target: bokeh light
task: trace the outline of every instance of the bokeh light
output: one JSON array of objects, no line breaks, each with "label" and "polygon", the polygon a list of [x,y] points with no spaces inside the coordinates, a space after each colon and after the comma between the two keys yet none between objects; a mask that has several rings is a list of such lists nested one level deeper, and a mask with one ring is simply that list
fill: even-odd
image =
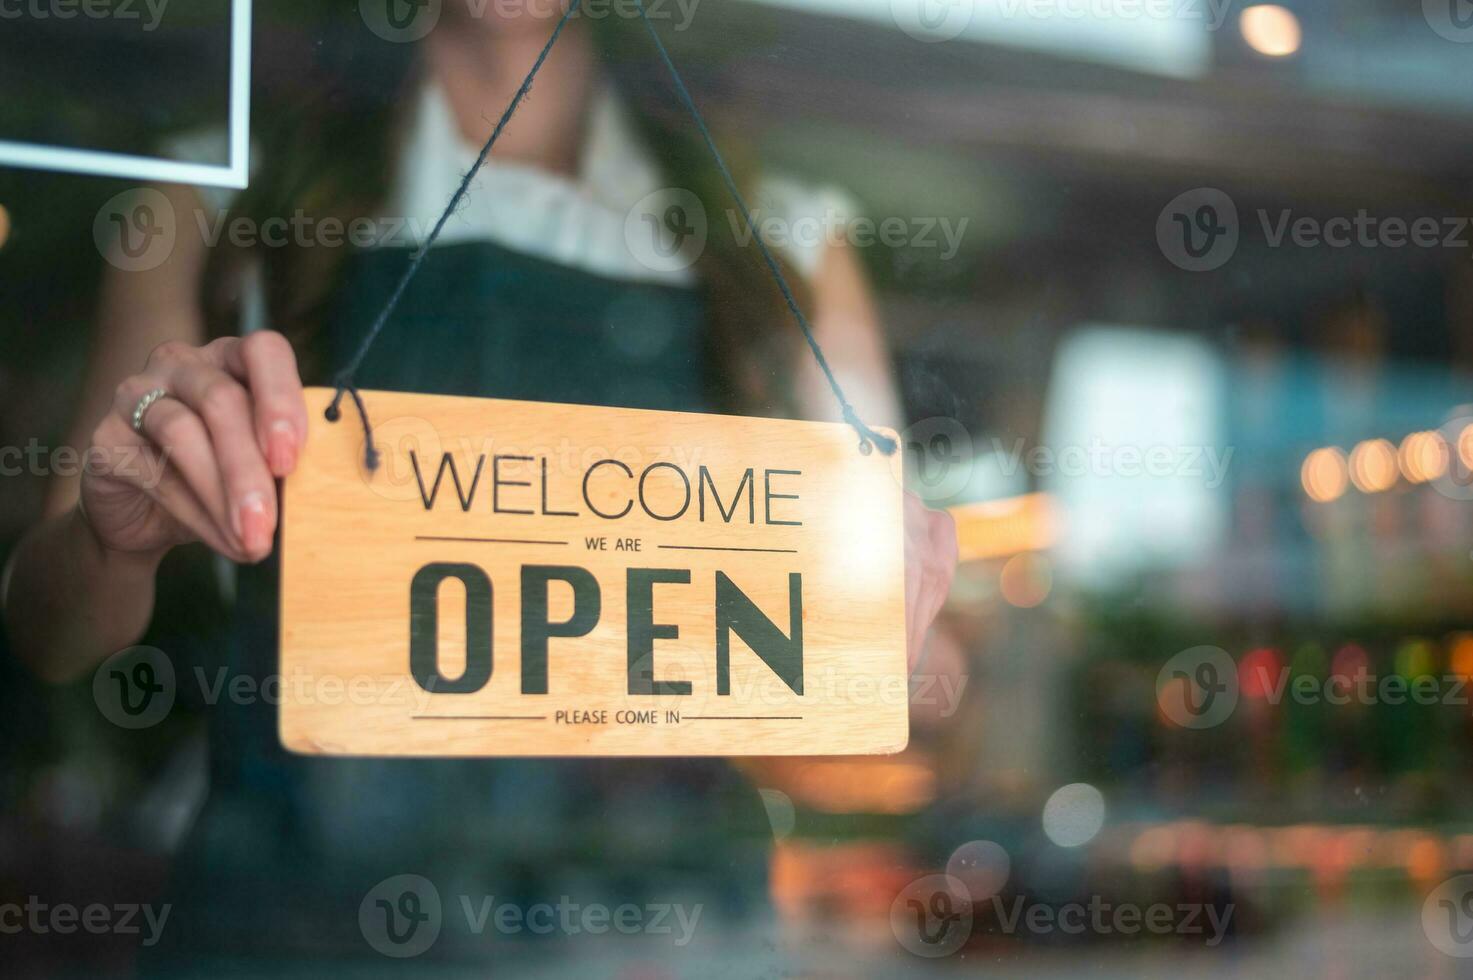
[{"label": "bokeh light", "polygon": [[1301,467],[1301,479],[1306,494],[1315,502],[1328,502],[1337,499],[1344,494],[1348,483],[1348,472],[1346,458],[1338,448],[1324,447],[1309,453]]},{"label": "bokeh light", "polygon": [[1338,649],[1332,658],[1331,667],[1331,675],[1347,683],[1356,684],[1364,677],[1368,676],[1370,666],[1368,654],[1363,648],[1355,644],[1346,644]]},{"label": "bokeh light", "polygon": [[1433,674],[1436,652],[1431,644],[1423,639],[1410,638],[1403,641],[1398,647],[1394,657],[1396,673],[1406,680],[1412,680]]},{"label": "bokeh light", "polygon": [[1240,691],[1245,697],[1256,698],[1265,698],[1278,689],[1278,683],[1284,668],[1283,658],[1276,650],[1269,648],[1260,648],[1248,652],[1242,657],[1238,668]]},{"label": "bokeh light", "polygon": [[1061,847],[1077,847],[1089,842],[1097,835],[1103,826],[1105,817],[1105,803],[1102,793],[1092,785],[1085,783],[1076,783],[1062,786],[1051,795],[1043,808],[1042,823],[1045,834],[1055,844]]},{"label": "bokeh light", "polygon": [[1271,57],[1285,57],[1298,51],[1302,42],[1302,29],[1296,16],[1286,8],[1276,5],[1264,4],[1247,7],[1240,16],[1239,25],[1245,42],[1257,53]]},{"label": "bokeh light", "polygon": [[946,873],[964,883],[972,900],[981,902],[999,893],[1007,882],[1012,867],[1008,852],[1000,845],[990,840],[975,840],[963,844],[954,850],[947,862]]},{"label": "bokeh light", "polygon": [[1460,431],[1457,441],[1457,450],[1459,458],[1465,468],[1473,470],[1473,422]]},{"label": "bokeh light", "polygon": [[1373,439],[1361,442],[1354,447],[1350,457],[1349,470],[1351,482],[1362,492],[1373,493],[1387,490],[1395,485],[1398,475],[1397,454],[1391,443],[1385,439]]},{"label": "bokeh light", "polygon": [[1435,431],[1423,431],[1410,434],[1403,439],[1399,452],[1399,460],[1402,475],[1411,483],[1422,483],[1436,479],[1446,472],[1449,460],[1449,449],[1443,437]]},{"label": "bokeh light", "polygon": [[1454,675],[1465,680],[1473,678],[1473,634],[1467,633],[1458,633],[1452,641],[1449,662],[1450,669]]},{"label": "bokeh light", "polygon": [[1010,557],[1000,572],[999,587],[1004,599],[1011,605],[1021,608],[1032,608],[1044,603],[1051,591],[1053,582],[1052,567],[1047,557],[1036,553],[1026,552]]}]

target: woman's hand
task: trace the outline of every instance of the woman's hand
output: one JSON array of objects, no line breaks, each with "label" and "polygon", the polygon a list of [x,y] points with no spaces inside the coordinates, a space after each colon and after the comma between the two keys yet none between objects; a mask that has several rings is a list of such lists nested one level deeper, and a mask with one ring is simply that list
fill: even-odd
[{"label": "woman's hand", "polygon": [[958,560],[958,547],[955,524],[948,512],[929,509],[915,493],[905,492],[905,511],[906,604],[909,670],[915,670],[924,648],[927,632],[944,604],[951,586]]},{"label": "woman's hand", "polygon": [[[162,344],[151,353],[143,371],[118,384],[111,408],[92,433],[81,488],[81,512],[102,546],[114,552],[159,555],[180,543],[199,540],[225,557],[245,563],[260,561],[270,553],[279,512],[275,480],[292,472],[307,434],[305,405],[294,352],[281,334],[262,331],[240,338],[222,338],[199,348],[175,341]],[[133,414],[142,397],[159,388],[168,393],[146,410],[141,433],[133,431]]]}]

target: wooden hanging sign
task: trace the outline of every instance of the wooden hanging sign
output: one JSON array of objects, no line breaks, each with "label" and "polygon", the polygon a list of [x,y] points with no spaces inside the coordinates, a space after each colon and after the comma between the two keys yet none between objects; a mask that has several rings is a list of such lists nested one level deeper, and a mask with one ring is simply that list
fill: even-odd
[{"label": "wooden hanging sign", "polygon": [[299,753],[378,756],[703,756],[873,754],[902,750],[908,739],[902,502],[898,457],[860,453],[852,429],[836,424],[385,392],[362,392],[382,460],[373,472],[364,465],[364,434],[348,400],[336,424],[323,418],[332,390],[307,390],[310,437],[294,474],[285,481],[281,549],[281,741]]}]

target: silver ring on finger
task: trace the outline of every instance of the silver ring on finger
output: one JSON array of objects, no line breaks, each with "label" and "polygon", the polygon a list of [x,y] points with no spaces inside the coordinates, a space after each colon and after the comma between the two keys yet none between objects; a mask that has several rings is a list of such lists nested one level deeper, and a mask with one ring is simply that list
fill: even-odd
[{"label": "silver ring on finger", "polygon": [[132,413],[131,422],[133,430],[138,433],[142,434],[146,415],[150,408],[159,400],[169,395],[165,388],[155,388],[143,395],[138,401]]}]

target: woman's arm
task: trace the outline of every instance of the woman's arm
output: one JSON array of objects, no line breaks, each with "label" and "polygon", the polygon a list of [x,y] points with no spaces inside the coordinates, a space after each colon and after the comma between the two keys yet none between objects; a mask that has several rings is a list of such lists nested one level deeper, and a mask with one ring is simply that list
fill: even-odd
[{"label": "woman's arm", "polygon": [[[862,420],[872,425],[889,425],[899,430],[903,424],[900,402],[871,291],[851,246],[840,244],[827,247],[811,284],[814,296],[813,330],[838,380]],[[948,512],[928,509],[916,495],[906,492],[906,601],[909,662],[913,670],[922,652],[927,631],[944,604],[954,576],[958,554],[955,524]],[[797,391],[800,413],[807,418],[840,418],[840,414],[825,378],[811,357],[800,356]]]},{"label": "woman's arm", "polygon": [[[839,382],[862,420],[869,424],[902,428],[903,422],[900,400],[870,287],[852,246],[840,243],[825,246],[811,284],[814,305],[812,327]],[[841,414],[825,377],[805,348],[799,352],[795,387],[799,412],[803,418],[841,420]]]},{"label": "woman's arm", "polygon": [[[83,473],[73,478],[54,477],[47,493],[44,519],[17,545],[0,586],[5,623],[18,655],[42,678],[59,682],[73,677],[142,636],[152,616],[157,568],[165,553],[178,544],[199,539],[236,561],[258,560],[269,552],[277,514],[273,476],[289,471],[306,433],[294,358],[284,340],[273,333],[246,342],[233,338],[205,345],[199,290],[207,252],[201,237],[185,233],[199,200],[189,188],[159,187],[170,202],[178,231],[171,256],[158,268],[140,273],[108,269],[100,296],[99,318],[69,442],[85,449]],[[148,410],[142,434],[132,430],[131,415],[143,393],[162,387],[171,395]]]},{"label": "woman's arm", "polygon": [[[133,643],[145,630],[153,612],[155,573],[167,547],[128,554],[103,547],[78,510],[81,474],[49,477],[45,495],[43,521],[26,534],[12,555],[3,582],[5,621],[16,651],[38,675],[49,680],[66,680],[109,653]],[[192,236],[177,236],[173,252],[162,265],[150,271],[126,272],[108,265],[100,291],[98,319],[66,444],[80,449],[91,444],[90,432],[109,411],[112,393],[118,383],[144,362],[151,350],[170,339],[197,344],[205,337],[197,291],[205,256],[202,243]],[[199,206],[194,192],[181,186],[159,187],[173,207],[176,220]]]}]

